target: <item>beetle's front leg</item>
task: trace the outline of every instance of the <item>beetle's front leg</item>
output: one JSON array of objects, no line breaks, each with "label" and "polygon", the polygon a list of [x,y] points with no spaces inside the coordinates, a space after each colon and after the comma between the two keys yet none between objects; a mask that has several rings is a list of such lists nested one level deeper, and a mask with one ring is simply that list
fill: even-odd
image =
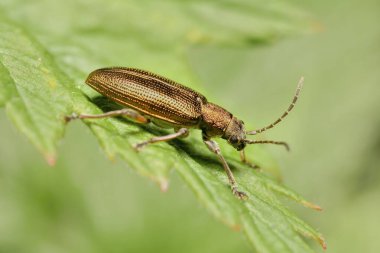
[{"label": "beetle's front leg", "polygon": [[215,141],[211,140],[206,137],[203,137],[203,140],[209,150],[216,154],[222,164],[225,171],[228,177],[231,188],[234,195],[240,199],[244,199],[242,200],[248,199],[248,197],[246,193],[239,191],[238,190],[238,186],[231,170],[230,169],[228,164],[223,156],[222,157],[221,151],[218,145]]},{"label": "beetle's front leg", "polygon": [[245,164],[254,169],[259,169],[261,168],[257,165],[249,161],[246,157],[245,151],[244,149],[240,151],[240,156],[241,162]]},{"label": "beetle's front leg", "polygon": [[168,141],[176,138],[189,136],[188,135],[190,131],[186,128],[180,128],[178,131],[172,134],[167,135],[163,136],[154,137],[148,140],[134,145],[134,149],[137,151],[139,151],[144,147],[149,144],[155,143],[157,142]]},{"label": "beetle's front leg", "polygon": [[79,114],[79,115],[75,113],[69,116],[65,116],[65,121],[68,122],[72,120],[79,119],[94,119],[111,117],[120,116],[125,116],[139,123],[146,124],[150,122],[147,118],[140,114],[136,111],[128,108],[123,109],[111,111],[105,113],[92,115],[93,114]]}]

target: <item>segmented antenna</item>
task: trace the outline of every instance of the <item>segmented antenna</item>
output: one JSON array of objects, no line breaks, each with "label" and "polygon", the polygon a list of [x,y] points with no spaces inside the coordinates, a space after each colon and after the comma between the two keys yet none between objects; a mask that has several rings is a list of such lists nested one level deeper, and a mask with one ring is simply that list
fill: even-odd
[{"label": "segmented antenna", "polygon": [[298,99],[300,92],[301,89],[303,85],[304,79],[304,77],[301,77],[298,83],[296,90],[296,92],[293,98],[292,102],[288,108],[282,115],[280,118],[279,118],[273,123],[263,128],[257,130],[251,131],[247,131],[246,134],[250,135],[254,135],[265,131],[272,128],[283,120],[289,113],[294,107]]},{"label": "segmented antenna", "polygon": [[290,147],[289,146],[286,142],[280,141],[264,140],[249,140],[247,139],[243,141],[247,144],[271,144],[282,145],[287,149],[285,150],[290,151]]}]

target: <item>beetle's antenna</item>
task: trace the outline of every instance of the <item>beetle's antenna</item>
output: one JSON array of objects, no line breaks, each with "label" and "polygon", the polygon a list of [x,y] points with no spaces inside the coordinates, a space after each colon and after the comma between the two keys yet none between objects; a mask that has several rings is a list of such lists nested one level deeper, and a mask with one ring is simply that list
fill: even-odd
[{"label": "beetle's antenna", "polygon": [[294,107],[297,101],[302,87],[304,82],[304,77],[301,77],[298,83],[296,90],[296,92],[293,98],[292,102],[289,106],[287,110],[283,113],[281,117],[279,118],[273,123],[263,128],[257,130],[251,131],[247,131],[246,134],[250,135],[254,135],[265,131],[272,128],[283,120],[289,113]]},{"label": "beetle's antenna", "polygon": [[282,145],[287,149],[285,150],[290,151],[290,147],[289,146],[286,142],[280,141],[264,140],[250,140],[246,139],[243,141],[247,144],[269,144]]}]

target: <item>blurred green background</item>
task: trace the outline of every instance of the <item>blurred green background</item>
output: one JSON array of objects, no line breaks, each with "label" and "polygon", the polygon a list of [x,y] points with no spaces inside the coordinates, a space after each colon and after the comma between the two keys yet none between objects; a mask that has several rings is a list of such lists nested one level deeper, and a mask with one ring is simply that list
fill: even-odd
[{"label": "blurred green background", "polygon": [[[305,75],[305,84],[299,104],[290,117],[278,127],[265,134],[269,139],[288,140],[293,152],[287,153],[274,147],[266,148],[278,160],[285,184],[322,206],[325,211],[317,213],[294,206],[298,214],[322,232],[327,240],[329,252],[379,252],[380,204],[380,95],[380,2],[375,0],[357,1],[307,1],[293,0],[292,4],[310,13],[317,22],[311,32],[295,35],[278,40],[252,41],[250,46],[215,46],[211,44],[192,46],[185,50],[182,59],[194,73],[190,78],[180,66],[168,64],[169,73],[178,68],[178,79],[183,82],[188,78],[199,84],[198,88],[208,95],[209,99],[226,107],[237,116],[256,126],[263,126],[273,121],[288,105],[298,79],[301,75]],[[49,167],[38,152],[11,124],[1,110],[0,118],[0,252],[244,252],[252,252],[243,238],[215,220],[197,202],[193,195],[173,172],[168,193],[161,193],[155,184],[135,174],[120,161],[111,162],[105,158],[92,134],[80,121],[69,126],[60,147],[58,163],[54,168]],[[64,10],[53,2],[7,1],[0,4],[2,12],[26,27],[32,26],[39,40],[46,44],[64,38],[72,44],[81,43],[80,38],[65,38],[65,23],[70,18],[65,16],[75,4],[70,1]],[[158,66],[165,73],[164,59],[171,60],[175,58],[167,48],[158,51],[162,56],[160,61],[149,63],[149,57],[136,54],[131,60],[120,57],[114,65],[130,65],[130,62],[151,67]],[[104,38],[94,36],[94,45],[86,44],[78,51],[73,47],[51,49],[57,54],[72,49],[72,56],[100,46]],[[79,15],[82,11],[93,18],[87,23],[96,22],[97,16],[88,14],[89,10],[78,5],[78,10],[71,10]],[[45,36],[49,26],[59,26],[54,37]],[[84,70],[89,70],[89,63],[75,63]],[[148,43],[135,48],[162,46]],[[78,60],[74,57],[65,59],[66,64]],[[123,38],[114,43],[118,49]],[[99,14],[104,6],[95,6]],[[112,14],[112,8],[106,11]],[[322,251],[314,244],[317,251]]]}]

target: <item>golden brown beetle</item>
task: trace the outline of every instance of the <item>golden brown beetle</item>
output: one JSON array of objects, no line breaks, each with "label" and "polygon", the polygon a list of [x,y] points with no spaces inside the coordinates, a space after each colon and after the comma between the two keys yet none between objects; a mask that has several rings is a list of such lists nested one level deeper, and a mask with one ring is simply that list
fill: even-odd
[{"label": "golden brown beetle", "polygon": [[75,114],[66,117],[67,122],[74,119],[113,117],[121,115],[126,116],[140,123],[147,123],[152,122],[158,126],[174,128],[175,133],[163,136],[155,137],[135,145],[134,149],[138,150],[151,143],[170,140],[181,137],[187,137],[190,128],[202,129],[203,140],[209,150],[217,155],[227,173],[232,191],[238,198],[243,199],[247,197],[245,193],[238,190],[236,181],[216,142],[210,139],[214,137],[220,137],[224,139],[241,153],[241,161],[253,167],[246,159],[244,149],[247,144],[260,144],[267,143],[283,145],[288,149],[288,145],[284,142],[264,140],[247,140],[245,135],[255,135],[273,127],[281,121],[293,108],[298,98],[303,82],[303,77],[299,82],[292,102],[286,112],[273,123],[263,128],[253,131],[245,131],[243,122],[235,117],[225,109],[215,104],[208,102],[206,98],[198,92],[166,78],[149,72],[132,68],[112,67],[95,70],[88,76],[86,83],[100,93],[114,101],[128,108],[97,115]]}]

